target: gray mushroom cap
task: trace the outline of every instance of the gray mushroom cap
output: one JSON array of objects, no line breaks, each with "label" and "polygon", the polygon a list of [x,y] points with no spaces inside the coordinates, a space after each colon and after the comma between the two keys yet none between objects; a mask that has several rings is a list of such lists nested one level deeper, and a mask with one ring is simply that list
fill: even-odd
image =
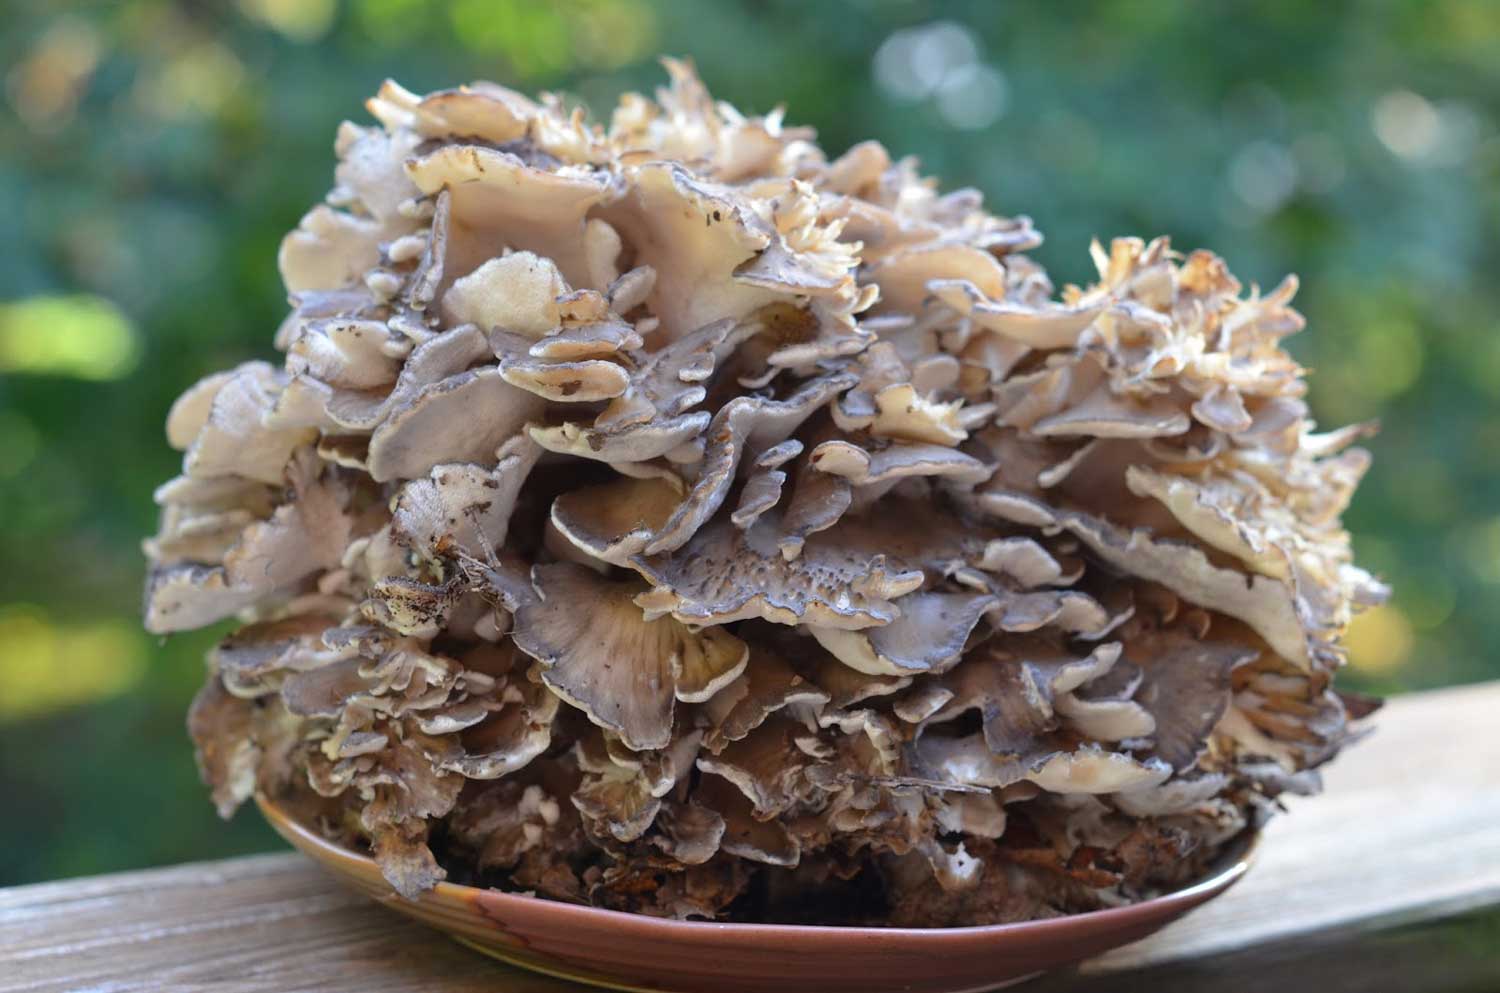
[{"label": "gray mushroom cap", "polygon": [[[567,701],[583,710],[593,722],[618,734],[627,745],[636,750],[666,747],[674,724],[674,699],[692,701],[709,698],[744,669],[749,649],[731,634],[714,628],[694,633],[672,618],[647,619],[633,601],[640,588],[633,584],[611,583],[578,566],[559,564],[534,568],[532,577],[538,598],[516,612],[515,644],[543,664],[542,680]],[[578,603],[591,603],[590,611],[578,611]]]}]

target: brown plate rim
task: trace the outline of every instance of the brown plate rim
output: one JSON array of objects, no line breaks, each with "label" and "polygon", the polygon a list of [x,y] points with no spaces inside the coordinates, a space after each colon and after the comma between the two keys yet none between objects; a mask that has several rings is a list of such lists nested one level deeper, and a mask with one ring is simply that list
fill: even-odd
[{"label": "brown plate rim", "polygon": [[[1137,903],[1044,919],[1003,924],[923,928],[733,922],[670,919],[563,902],[525,894],[440,881],[430,895],[470,903],[483,900],[498,908],[507,906],[521,913],[551,918],[561,926],[571,922],[602,924],[646,939],[670,935],[682,939],[694,934],[734,935],[796,943],[806,940],[826,941],[836,936],[845,940],[937,944],[963,943],[976,938],[1018,938],[1026,935],[1129,923],[1152,911],[1163,912],[1179,906],[1189,909],[1236,884],[1251,869],[1262,839],[1261,831],[1250,827],[1234,841],[1206,876],[1184,887]],[[312,849],[329,860],[383,879],[372,858],[334,843],[293,818],[274,801],[257,792],[254,800],[268,823],[296,847]],[[392,889],[392,900],[402,900]]]}]

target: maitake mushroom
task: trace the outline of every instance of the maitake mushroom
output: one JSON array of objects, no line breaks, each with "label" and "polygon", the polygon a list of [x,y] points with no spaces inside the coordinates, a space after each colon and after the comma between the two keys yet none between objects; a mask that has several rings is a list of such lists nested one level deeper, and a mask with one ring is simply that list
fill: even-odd
[{"label": "maitake mushroom", "polygon": [[191,387],[169,414],[168,439],[185,453],[183,475],[164,485],[145,610],[149,630],[169,633],[237,616],[189,718],[204,775],[225,815],[257,789],[300,804],[330,836],[368,847],[395,889],[411,897],[446,876],[658,915],[950,925],[1030,919],[1127,901],[1189,879],[1288,790],[1307,791],[1362,712],[1330,687],[1352,610],[1381,600],[1383,588],[1354,564],[1339,518],[1367,464],[1359,427],[1314,434],[1300,369],[1279,344],[1304,323],[1289,305],[1297,283],[1246,295],[1218,257],[1125,238],[1093,249],[1098,283],[1058,293],[1025,251],[1041,242],[1028,219],[991,216],[972,190],[944,194],[873,142],[828,161],[808,131],[713,102],[688,66],[668,61],[672,84],[651,100],[629,94],[603,129],[549,95],[536,102],[487,82],[419,97],[390,82],[367,105],[381,127],[341,126],[335,189],[284,241],[279,260],[293,310],[276,335],[284,367],[253,361]]}]

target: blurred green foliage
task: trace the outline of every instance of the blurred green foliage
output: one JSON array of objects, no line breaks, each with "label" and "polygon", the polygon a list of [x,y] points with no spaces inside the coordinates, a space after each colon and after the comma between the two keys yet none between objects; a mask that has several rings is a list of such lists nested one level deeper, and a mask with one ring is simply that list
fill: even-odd
[{"label": "blurred green foliage", "polygon": [[484,77],[525,89],[557,88],[605,112],[621,90],[658,84],[657,52],[692,56],[716,94],[756,113],[782,103],[834,153],[867,136],[921,157],[928,172],[984,190],[996,212],[1032,214],[1049,239],[1037,254],[1061,282],[1088,279],[1088,239],[1169,233],[1180,248],[1215,247],[1245,281],[1271,287],[1289,270],[1302,274],[1309,330],[1291,346],[1316,371],[1312,403],[1325,425],[1380,416],[1375,468],[1349,517],[1362,561],[1396,584],[1395,603],[1358,622],[1350,684],[1390,692],[1500,675],[1500,330],[1500,5],[1487,0],[1036,3],[746,0],[575,0],[548,5],[515,0],[241,0],[237,4],[140,0],[92,4],[0,2],[4,102],[0,134],[0,522],[0,797],[0,884],[270,848],[272,838],[251,814],[221,826],[198,785],[181,721],[216,631],[156,643],[137,630],[142,536],[154,528],[150,489],[177,469],[160,431],[170,401],[198,376],[269,351],[285,303],[274,261],[278,240],[331,184],[333,131],[387,75],[418,91]]}]

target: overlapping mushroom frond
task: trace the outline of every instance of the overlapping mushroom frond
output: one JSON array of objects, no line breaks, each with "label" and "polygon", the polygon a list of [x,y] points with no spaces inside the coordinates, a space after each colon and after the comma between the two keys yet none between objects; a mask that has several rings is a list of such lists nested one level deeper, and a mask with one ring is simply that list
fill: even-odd
[{"label": "overlapping mushroom frond", "polygon": [[1098,282],[1057,292],[1026,251],[1041,241],[1028,219],[991,216],[972,190],[944,193],[872,142],[828,161],[806,131],[713,102],[688,67],[670,61],[671,84],[653,100],[627,95],[607,127],[488,83],[419,96],[388,82],[368,105],[379,127],[342,126],[334,191],[284,241],[279,261],[293,309],[275,337],[284,365],[254,362],[200,381],[171,410],[168,439],[185,453],[182,475],[163,486],[145,609],[148,628],[167,633],[237,616],[245,624],[218,647],[190,721],[205,776],[225,813],[257,789],[301,799],[331,835],[368,846],[396,888],[411,896],[450,874],[651,914],[775,916],[809,903],[910,925],[1015,920],[1119,902],[1191,875],[1284,790],[1301,789],[1348,737],[1349,707],[1330,687],[1350,613],[1384,593],[1353,561],[1339,518],[1367,464],[1358,427],[1316,434],[1303,401],[1303,373],[1280,346],[1303,322],[1290,305],[1296,282],[1247,294],[1216,256],[1126,238],[1094,250]]}]

